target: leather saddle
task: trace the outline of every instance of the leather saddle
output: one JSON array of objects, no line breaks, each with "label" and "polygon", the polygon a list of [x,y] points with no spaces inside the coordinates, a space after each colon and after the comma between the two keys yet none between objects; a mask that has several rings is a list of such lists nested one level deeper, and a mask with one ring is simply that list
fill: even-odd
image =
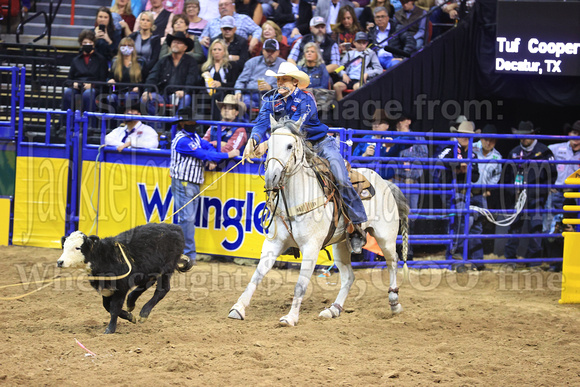
[{"label": "leather saddle", "polygon": [[[311,160],[311,165],[323,187],[326,196],[330,196],[335,188],[336,181],[330,169],[330,165],[328,160],[318,157],[316,157]],[[375,189],[366,177],[352,168],[349,162],[345,160],[346,167],[349,174],[350,180],[355,190],[361,199],[362,200],[370,200],[375,194]],[[334,184],[327,184],[327,180],[333,183]]]}]

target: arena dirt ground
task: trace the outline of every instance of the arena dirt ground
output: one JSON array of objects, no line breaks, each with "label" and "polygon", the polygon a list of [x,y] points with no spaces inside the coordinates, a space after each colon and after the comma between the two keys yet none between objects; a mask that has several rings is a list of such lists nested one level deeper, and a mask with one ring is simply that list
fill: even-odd
[{"label": "arena dirt ground", "polygon": [[[299,326],[292,328],[279,327],[276,321],[288,311],[298,271],[274,269],[258,289],[244,321],[226,319],[229,308],[237,299],[253,272],[253,267],[222,263],[200,263],[188,274],[175,273],[172,292],[154,309],[147,323],[135,325],[120,319],[116,335],[103,335],[109,317],[102,306],[100,296],[84,281],[70,281],[54,284],[21,300],[0,302],[0,385],[118,385],[122,386],[247,385],[393,385],[430,386],[438,383],[457,386],[475,385],[536,386],[580,385],[580,305],[558,305],[561,274],[526,270],[457,274],[444,270],[411,271],[409,281],[400,285],[403,314],[392,317],[387,306],[387,271],[359,269],[343,315],[334,320],[320,320],[317,314],[332,302],[337,292],[337,274],[327,278],[315,277],[303,306]],[[0,248],[1,285],[54,276],[59,250],[5,246]],[[2,298],[23,293],[21,287],[0,290]],[[97,356],[90,356],[76,343],[76,339]],[[138,308],[146,301],[149,291],[138,302]]]}]

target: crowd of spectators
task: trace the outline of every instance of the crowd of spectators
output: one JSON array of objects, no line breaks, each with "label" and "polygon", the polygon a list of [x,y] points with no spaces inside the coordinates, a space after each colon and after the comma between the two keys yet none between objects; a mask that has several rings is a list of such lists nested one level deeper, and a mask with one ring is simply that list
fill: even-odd
[{"label": "crowd of spectators", "polygon": [[[94,49],[81,52],[71,67],[63,108],[73,107],[74,95],[82,92],[85,97],[81,109],[92,111],[96,109],[92,96],[106,92],[113,94],[107,99],[116,112],[124,111],[127,99],[133,101],[135,94],[142,95],[143,111],[152,114],[158,106],[174,105],[174,91],[166,90],[167,86],[184,86],[178,94],[176,109],[189,103],[194,89],[201,90],[206,85],[209,96],[214,96],[211,105],[236,88],[235,96],[246,103],[246,114],[239,119],[248,119],[259,107],[263,94],[275,86],[275,80],[264,76],[265,69],[275,70],[285,60],[298,65],[311,77],[311,89],[319,89],[314,95],[326,98],[336,92],[338,101],[344,92],[360,87],[386,69],[395,65],[422,46],[425,39],[425,11],[431,4],[415,5],[415,0],[392,1],[380,0],[354,2],[347,0],[172,0],[112,0],[111,6],[98,8],[92,29],[94,40],[84,30],[79,37],[79,45],[88,36]],[[102,83],[135,83],[129,93],[126,87],[104,89]],[[97,63],[100,68],[105,60],[106,71],[94,71]],[[170,47],[175,41],[184,43],[184,47]],[[217,118],[221,112],[213,108],[212,117]],[[188,68],[189,76],[183,77],[184,68]],[[150,97],[155,90],[155,105]],[[221,58],[219,53],[226,53],[227,57]],[[81,90],[79,81],[84,81]]]}]

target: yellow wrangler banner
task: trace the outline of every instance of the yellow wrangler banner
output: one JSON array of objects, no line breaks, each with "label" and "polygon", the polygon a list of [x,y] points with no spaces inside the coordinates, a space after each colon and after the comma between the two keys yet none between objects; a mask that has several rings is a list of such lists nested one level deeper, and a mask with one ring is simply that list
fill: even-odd
[{"label": "yellow wrangler banner", "polygon": [[[96,162],[84,161],[82,168],[79,229],[87,234],[95,234],[103,237],[112,236],[136,226],[151,222],[160,222],[174,212],[170,178],[168,168],[114,163],[100,163],[100,173]],[[201,195],[199,208],[196,220],[196,247],[199,253],[252,258],[259,258],[262,245],[265,238],[261,224],[261,217],[265,205],[264,182],[258,175],[229,173]],[[202,191],[224,172],[206,172]],[[319,256],[318,264],[327,265],[331,263],[328,259],[326,253],[322,252]],[[293,257],[283,256],[281,260],[292,262],[297,261]],[[177,215],[171,221],[177,224]]]},{"label": "yellow wrangler banner", "polygon": [[65,232],[65,223],[67,196],[69,161],[65,159],[38,157],[18,157],[16,163],[16,176],[14,206],[14,213],[13,244],[18,245],[61,248],[61,238]]}]

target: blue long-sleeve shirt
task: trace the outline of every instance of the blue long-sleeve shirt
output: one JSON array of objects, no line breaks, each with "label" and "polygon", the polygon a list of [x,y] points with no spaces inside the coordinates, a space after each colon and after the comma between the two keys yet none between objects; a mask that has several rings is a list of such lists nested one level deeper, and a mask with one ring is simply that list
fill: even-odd
[{"label": "blue long-sleeve shirt", "polygon": [[[179,140],[175,147],[175,149],[178,153],[206,161],[219,162],[228,158],[228,154],[224,153],[218,152],[216,148],[207,141],[201,138],[195,133],[193,140],[189,137],[184,137]],[[199,140],[198,144],[196,140]]]},{"label": "blue long-sleeve shirt", "polygon": [[316,104],[314,98],[311,93],[296,88],[294,92],[284,100],[279,93],[267,97],[261,108],[250,137],[254,139],[259,143],[270,128],[270,115],[273,114],[276,121],[285,116],[287,116],[295,121],[304,118],[302,130],[306,131],[307,134],[306,139],[310,141],[317,141],[325,137],[328,131],[328,126],[322,123],[319,119]]}]

